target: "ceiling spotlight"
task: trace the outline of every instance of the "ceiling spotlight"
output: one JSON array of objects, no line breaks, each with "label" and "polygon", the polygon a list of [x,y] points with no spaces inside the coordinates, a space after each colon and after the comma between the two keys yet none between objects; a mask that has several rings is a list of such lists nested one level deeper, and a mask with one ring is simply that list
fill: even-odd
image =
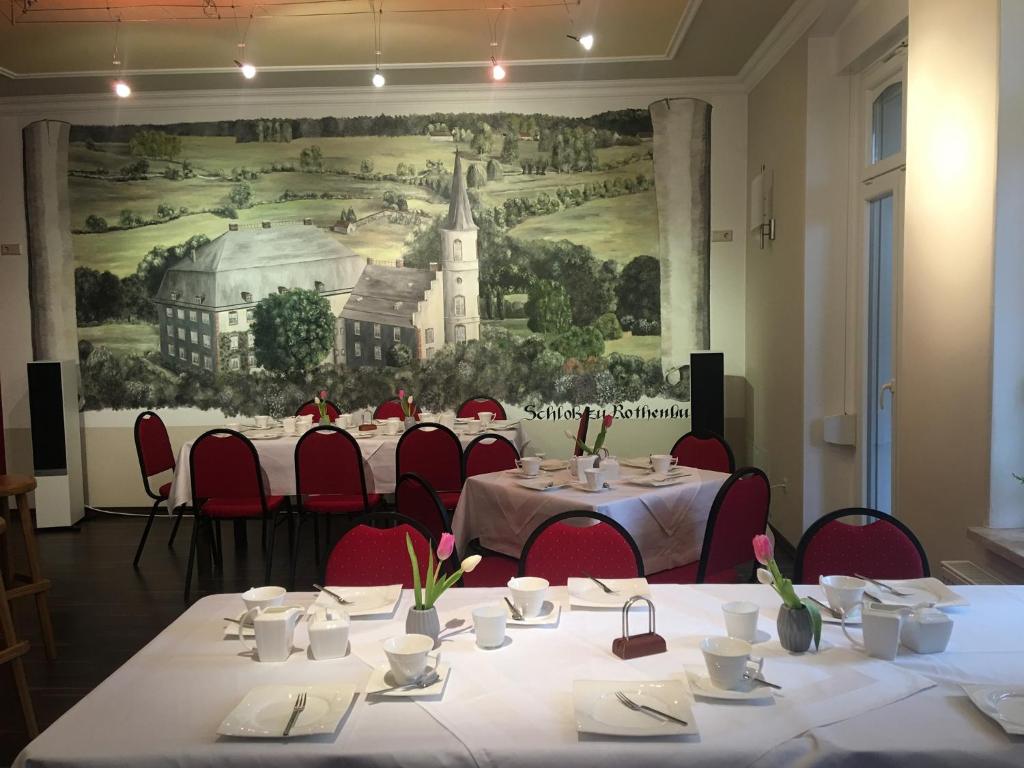
[{"label": "ceiling spotlight", "polygon": [[379,88],[383,87],[386,83],[386,80],[383,74],[378,70],[373,74],[371,81],[374,87]]},{"label": "ceiling spotlight", "polygon": [[493,80],[498,81],[504,80],[506,76],[506,69],[492,57],[491,62],[492,60],[491,75]]},{"label": "ceiling spotlight", "polygon": [[594,36],[590,32],[581,36],[577,36],[572,34],[568,34],[567,37],[578,42],[582,48],[588,51],[591,50],[594,44]]},{"label": "ceiling spotlight", "polygon": [[234,60],[235,65],[240,69],[241,73],[245,79],[252,79],[256,76],[257,70],[255,66],[247,62],[242,62],[238,60]]},{"label": "ceiling spotlight", "polygon": [[126,98],[132,95],[132,90],[129,84],[123,80],[119,80],[114,83],[113,88],[115,94],[121,98]]}]

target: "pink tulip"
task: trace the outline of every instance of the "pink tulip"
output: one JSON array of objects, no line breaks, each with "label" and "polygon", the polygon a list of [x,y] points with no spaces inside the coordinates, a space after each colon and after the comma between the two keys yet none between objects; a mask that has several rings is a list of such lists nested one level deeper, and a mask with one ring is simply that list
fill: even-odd
[{"label": "pink tulip", "polygon": [[767,535],[761,534],[753,537],[753,546],[755,557],[759,563],[766,565],[769,561],[773,559],[773,549],[771,541]]},{"label": "pink tulip", "polygon": [[405,393],[404,389],[399,389],[397,394],[399,399],[404,399],[405,395]]},{"label": "pink tulip", "polygon": [[326,400],[328,397],[328,391],[325,389],[320,391],[319,396],[322,400]]},{"label": "pink tulip", "polygon": [[610,414],[606,414],[603,418],[603,426],[606,430],[612,426],[613,420],[613,416]]},{"label": "pink tulip", "polygon": [[439,561],[447,560],[452,554],[454,550],[454,536],[450,533],[442,533],[437,550],[437,557]]}]

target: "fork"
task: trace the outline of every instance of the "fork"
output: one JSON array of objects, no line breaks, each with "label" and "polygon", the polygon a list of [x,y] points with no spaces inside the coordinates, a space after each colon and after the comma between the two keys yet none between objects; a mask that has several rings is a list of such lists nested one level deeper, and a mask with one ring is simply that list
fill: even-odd
[{"label": "fork", "polygon": [[610,588],[605,584],[596,578],[588,574],[583,574],[592,581],[598,586],[607,594],[614,594],[616,591]]},{"label": "fork", "polygon": [[297,697],[290,716],[282,734],[284,738],[289,735],[299,716],[305,710],[307,694],[303,690]]},{"label": "fork", "polygon": [[323,592],[331,597],[341,605],[350,605],[351,602],[321,585],[317,584],[313,584],[313,587],[317,590]]},{"label": "fork", "polygon": [[621,691],[617,691],[615,695],[618,700],[625,706],[630,709],[636,711],[641,711],[658,716],[685,726],[689,725],[686,721],[674,716],[648,706],[635,702],[627,696]]},{"label": "fork", "polygon": [[903,592],[896,589],[887,584],[863,575],[858,574],[854,574],[855,577],[873,584],[877,586],[892,595],[903,598],[911,596],[911,593]]}]

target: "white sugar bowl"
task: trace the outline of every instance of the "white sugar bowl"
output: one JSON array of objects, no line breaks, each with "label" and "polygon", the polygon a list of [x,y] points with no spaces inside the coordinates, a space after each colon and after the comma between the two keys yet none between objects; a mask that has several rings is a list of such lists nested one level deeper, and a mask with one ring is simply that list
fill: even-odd
[{"label": "white sugar bowl", "polygon": [[938,609],[923,606],[915,608],[904,620],[901,630],[901,643],[912,651],[921,654],[939,653],[945,651],[950,639],[954,622],[950,617]]}]

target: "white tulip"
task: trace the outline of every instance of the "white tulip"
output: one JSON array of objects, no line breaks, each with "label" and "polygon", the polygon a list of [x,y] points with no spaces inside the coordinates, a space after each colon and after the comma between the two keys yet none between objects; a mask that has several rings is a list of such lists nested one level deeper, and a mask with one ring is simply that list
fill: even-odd
[{"label": "white tulip", "polygon": [[481,555],[473,555],[464,559],[461,564],[461,570],[465,573],[470,573],[478,566],[482,559]]},{"label": "white tulip", "polygon": [[761,584],[772,585],[774,581],[772,574],[766,569],[762,568],[757,568],[757,579]]}]

